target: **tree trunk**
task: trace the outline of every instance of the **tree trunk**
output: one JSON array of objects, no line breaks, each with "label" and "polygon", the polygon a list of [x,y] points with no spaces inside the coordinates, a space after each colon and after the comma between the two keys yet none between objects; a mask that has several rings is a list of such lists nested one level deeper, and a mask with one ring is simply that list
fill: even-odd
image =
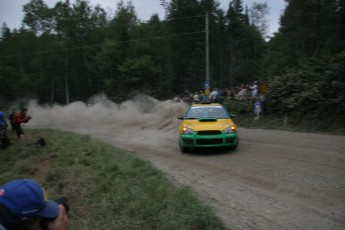
[{"label": "tree trunk", "polygon": [[69,93],[68,78],[68,59],[66,55],[65,62],[65,90],[66,104],[69,104],[70,102]]}]

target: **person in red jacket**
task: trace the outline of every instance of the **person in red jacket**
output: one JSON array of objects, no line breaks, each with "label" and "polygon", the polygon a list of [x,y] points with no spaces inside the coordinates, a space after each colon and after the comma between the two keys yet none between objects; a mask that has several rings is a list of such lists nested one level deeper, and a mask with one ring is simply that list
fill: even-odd
[{"label": "person in red jacket", "polygon": [[31,118],[31,117],[27,115],[27,110],[26,108],[22,108],[20,112],[16,113],[13,120],[14,128],[16,132],[17,138],[20,138],[21,135],[24,134],[23,130],[21,126],[22,123],[27,123]]}]

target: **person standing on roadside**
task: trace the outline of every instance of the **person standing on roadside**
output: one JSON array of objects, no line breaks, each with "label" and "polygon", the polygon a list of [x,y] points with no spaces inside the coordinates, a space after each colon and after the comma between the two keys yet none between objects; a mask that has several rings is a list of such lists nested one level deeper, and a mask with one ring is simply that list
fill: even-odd
[{"label": "person standing on roadside", "polygon": [[266,102],[265,95],[261,94],[263,95],[260,95],[261,110],[262,113],[265,114],[267,113],[266,106]]},{"label": "person standing on roadside", "polygon": [[261,105],[261,103],[259,99],[258,98],[254,104],[253,109],[253,110],[255,117],[254,119],[257,120],[259,119],[260,114],[262,110]]},{"label": "person standing on roadside", "polygon": [[195,92],[193,96],[193,104],[197,104],[200,103],[200,97],[198,93],[199,92]]},{"label": "person standing on roadside", "polygon": [[1,143],[2,141],[1,147],[7,147],[11,145],[11,143],[8,138],[7,135],[7,123],[5,119],[5,113],[3,112],[3,108],[0,104],[0,135]]},{"label": "person standing on roadside", "polygon": [[12,112],[10,114],[8,118],[9,119],[12,130],[13,131],[15,131],[14,122],[14,118],[16,113],[16,109],[14,108],[12,108]]},{"label": "person standing on roadside", "polygon": [[218,101],[218,95],[219,93],[217,88],[213,88],[215,89],[210,93],[209,98],[210,102],[213,103],[217,103]]},{"label": "person standing on roadside", "polygon": [[21,135],[24,134],[23,130],[21,126],[22,123],[27,123],[31,118],[31,117],[27,115],[27,110],[26,108],[22,108],[20,112],[16,113],[14,117],[14,127],[16,132],[17,138],[20,138]]}]

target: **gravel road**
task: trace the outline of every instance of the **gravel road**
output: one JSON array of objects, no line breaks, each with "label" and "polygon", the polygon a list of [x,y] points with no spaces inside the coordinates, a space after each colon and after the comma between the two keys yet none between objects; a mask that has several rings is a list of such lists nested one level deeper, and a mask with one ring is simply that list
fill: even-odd
[{"label": "gravel road", "polygon": [[[150,105],[142,106],[142,102],[129,102],[119,105],[107,103],[90,107],[76,103],[66,107],[57,106],[50,108],[33,105],[29,108],[30,113],[34,118],[28,126],[33,127],[47,127],[64,129],[88,135],[103,141],[129,150],[141,158],[147,160],[164,172],[177,184],[190,186],[206,204],[210,205],[229,228],[237,230],[246,229],[269,230],[267,229],[305,230],[314,229],[345,230],[345,137],[328,135],[271,130],[264,130],[239,128],[240,142],[238,149],[234,151],[223,150],[219,149],[195,151],[188,154],[181,154],[178,147],[178,128],[179,121],[175,118],[186,109],[185,105],[168,102],[159,102],[152,100]],[[149,107],[149,111],[144,110]]]}]

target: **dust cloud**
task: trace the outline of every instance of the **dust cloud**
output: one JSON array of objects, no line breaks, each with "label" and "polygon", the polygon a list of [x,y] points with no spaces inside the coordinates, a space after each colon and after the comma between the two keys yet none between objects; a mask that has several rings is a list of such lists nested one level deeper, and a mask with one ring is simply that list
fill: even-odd
[{"label": "dust cloud", "polygon": [[134,145],[146,145],[154,148],[167,147],[177,144],[178,136],[178,130],[179,120],[176,119],[186,111],[187,105],[183,103],[177,103],[173,101],[159,101],[151,97],[144,95],[136,95],[133,99],[117,104],[108,99],[106,95],[102,94],[93,97],[86,103],[78,101],[67,105],[38,105],[36,101],[31,101],[28,106],[28,115],[33,117],[25,126],[29,128],[55,128],[94,136],[102,140],[118,144],[123,147]]}]

